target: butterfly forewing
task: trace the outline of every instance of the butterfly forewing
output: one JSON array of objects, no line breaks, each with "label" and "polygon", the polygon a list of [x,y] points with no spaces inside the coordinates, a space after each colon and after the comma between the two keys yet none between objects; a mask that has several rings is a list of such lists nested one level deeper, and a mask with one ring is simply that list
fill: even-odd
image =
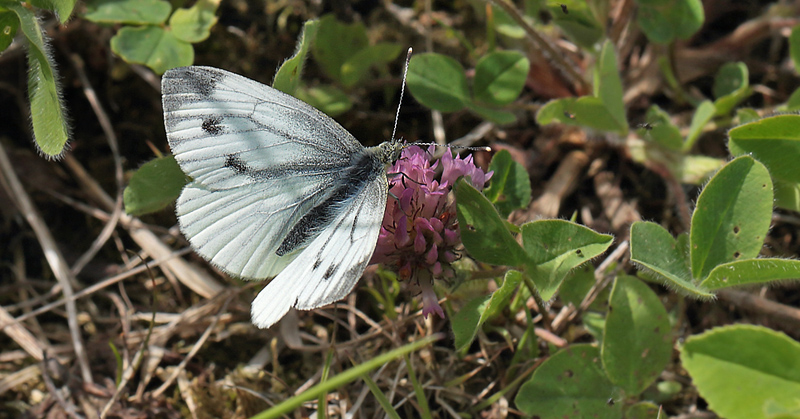
[{"label": "butterfly forewing", "polygon": [[[339,177],[351,164],[352,156],[364,153],[365,149],[339,124],[307,104],[283,93],[241,76],[210,67],[186,67],[168,71],[162,79],[164,115],[168,141],[178,164],[193,180],[184,189],[177,203],[177,212],[182,231],[199,253],[227,272],[247,278],[264,278],[276,275],[317,235],[317,231],[304,243],[278,255],[276,251],[292,228],[310,210],[328,201],[342,181]],[[380,205],[381,216],[386,197],[385,193]]]},{"label": "butterfly forewing", "polygon": [[241,76],[221,70],[207,67],[186,67],[168,71],[162,79],[163,101],[167,137],[172,151],[181,167],[188,175],[210,188],[220,189],[299,174],[313,177],[321,172],[329,172],[347,165],[352,154],[364,148],[346,130],[330,118],[300,100]]}]

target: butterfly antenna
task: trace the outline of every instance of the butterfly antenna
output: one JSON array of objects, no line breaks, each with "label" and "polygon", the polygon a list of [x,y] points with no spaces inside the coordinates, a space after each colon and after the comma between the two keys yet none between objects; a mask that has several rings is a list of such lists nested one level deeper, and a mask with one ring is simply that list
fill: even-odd
[{"label": "butterfly antenna", "polygon": [[407,56],[405,62],[403,75],[402,80],[400,97],[397,109],[395,118],[394,125],[391,137],[391,142],[395,142],[395,136],[398,124],[400,109],[401,107],[405,89],[408,70],[410,59],[413,50],[410,46],[407,51]]},{"label": "butterfly antenna", "polygon": [[489,152],[493,150],[488,146],[463,146],[451,144],[444,144],[444,145],[436,143],[427,143],[415,142],[408,145],[424,146],[428,146],[443,147],[451,149],[469,150],[476,151],[485,151]]},{"label": "butterfly antenna", "polygon": [[[405,90],[409,64],[413,50],[410,46],[407,51],[407,56],[405,62],[402,80],[400,97],[398,105],[391,138],[391,142],[395,142],[395,138],[399,117],[400,110]],[[477,151],[491,151],[491,147],[475,147],[452,145],[444,145],[433,143],[412,143],[407,145],[427,146],[432,145],[439,147],[445,147],[453,149],[461,149]]]}]

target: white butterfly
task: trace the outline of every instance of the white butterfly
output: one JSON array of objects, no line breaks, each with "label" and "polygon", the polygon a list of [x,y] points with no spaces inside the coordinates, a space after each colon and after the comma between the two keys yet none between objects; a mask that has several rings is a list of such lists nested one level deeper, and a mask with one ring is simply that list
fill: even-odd
[{"label": "white butterfly", "polygon": [[290,308],[309,310],[340,300],[350,293],[365,269],[374,251],[386,205],[388,189],[386,167],[398,158],[404,145],[394,140],[366,149],[339,124],[313,107],[289,95],[244,77],[217,68],[193,66],[168,70],[162,78],[163,109],[168,142],[178,164],[193,180],[185,186],[177,201],[176,210],[181,230],[198,253],[229,274],[251,279],[275,277],[258,295],[251,305],[252,322],[258,327],[268,328],[282,318]]}]

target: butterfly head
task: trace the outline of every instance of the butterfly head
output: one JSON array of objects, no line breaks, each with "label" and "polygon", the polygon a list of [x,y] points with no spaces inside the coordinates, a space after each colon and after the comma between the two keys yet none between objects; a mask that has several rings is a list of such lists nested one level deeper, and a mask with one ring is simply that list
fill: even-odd
[{"label": "butterfly head", "polygon": [[382,163],[389,165],[393,163],[398,160],[403,149],[409,145],[405,144],[402,140],[398,139],[391,139],[393,140],[382,142],[377,148],[378,156]]}]

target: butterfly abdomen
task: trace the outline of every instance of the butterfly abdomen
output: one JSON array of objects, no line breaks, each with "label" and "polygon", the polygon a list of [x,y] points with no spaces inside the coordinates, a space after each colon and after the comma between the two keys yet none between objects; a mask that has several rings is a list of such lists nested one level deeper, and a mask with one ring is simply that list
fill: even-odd
[{"label": "butterfly abdomen", "polygon": [[291,229],[276,251],[277,256],[286,255],[299,248],[303,247],[313,239],[334,220],[336,214],[363,190],[365,186],[384,173],[384,165],[374,153],[364,152],[353,155],[352,164],[345,168],[332,186],[333,191],[326,199],[307,212]]}]

